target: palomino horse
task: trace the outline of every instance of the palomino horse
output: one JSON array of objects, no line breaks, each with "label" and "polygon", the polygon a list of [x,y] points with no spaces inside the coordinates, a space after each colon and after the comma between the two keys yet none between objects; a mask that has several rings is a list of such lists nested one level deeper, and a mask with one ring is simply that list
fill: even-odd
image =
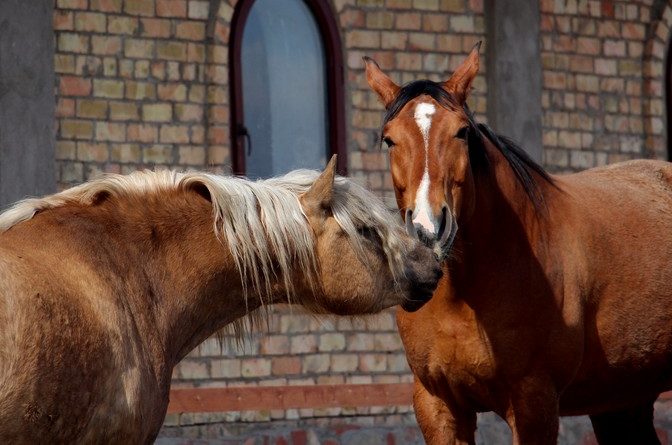
[{"label": "palomino horse", "polygon": [[0,443],[150,443],[157,436],[167,409],[172,369],[189,351],[220,328],[235,323],[263,304],[289,301],[307,306],[317,312],[343,314],[371,313],[400,303],[414,309],[431,296],[441,272],[434,253],[405,234],[379,200],[362,188],[341,177],[334,178],[334,159],[322,174],[301,170],[278,178],[257,182],[200,173],[148,172],[102,178],[45,198],[25,200],[0,216],[0,295]]},{"label": "palomino horse", "polygon": [[556,444],[559,415],[589,414],[599,443],[658,444],[652,421],[654,401],[659,393],[672,387],[672,165],[664,162],[634,161],[564,176],[550,176],[512,143],[481,124],[476,124],[465,102],[480,63],[477,47],[464,62],[443,84],[422,80],[399,87],[369,58],[366,62],[366,77],[387,108],[381,142],[389,148],[392,175],[398,205],[409,229],[445,255],[444,274],[431,301],[415,314],[398,310],[398,325],[415,379],[414,407],[423,434],[429,444],[473,443],[477,412],[494,411],[509,423],[516,444]]}]

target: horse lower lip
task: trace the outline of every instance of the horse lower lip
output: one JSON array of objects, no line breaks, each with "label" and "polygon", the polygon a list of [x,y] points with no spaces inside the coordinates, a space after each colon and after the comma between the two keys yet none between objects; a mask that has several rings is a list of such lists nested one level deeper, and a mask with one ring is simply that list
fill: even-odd
[{"label": "horse lower lip", "polygon": [[437,240],[434,236],[426,234],[423,230],[417,236],[420,241],[427,247],[431,249],[433,249],[436,244],[437,244]]}]

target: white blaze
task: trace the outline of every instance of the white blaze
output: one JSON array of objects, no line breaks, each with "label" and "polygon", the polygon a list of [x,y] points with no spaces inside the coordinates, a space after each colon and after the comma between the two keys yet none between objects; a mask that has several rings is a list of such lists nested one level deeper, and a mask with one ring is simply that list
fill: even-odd
[{"label": "white blaze", "polygon": [[429,103],[421,103],[416,106],[414,116],[417,124],[421,132],[423,139],[425,151],[425,164],[424,173],[417,191],[416,196],[413,223],[418,224],[425,228],[431,235],[437,232],[432,214],[428,196],[430,181],[428,169],[429,136],[432,122],[432,118],[436,110],[434,105]]},{"label": "white blaze", "polygon": [[[414,116],[417,124],[420,129],[423,139],[426,153],[428,150],[429,134],[431,127],[432,122],[432,118],[436,110],[434,105],[429,103],[421,103],[416,106]],[[427,156],[425,159],[425,163],[427,166]]]}]

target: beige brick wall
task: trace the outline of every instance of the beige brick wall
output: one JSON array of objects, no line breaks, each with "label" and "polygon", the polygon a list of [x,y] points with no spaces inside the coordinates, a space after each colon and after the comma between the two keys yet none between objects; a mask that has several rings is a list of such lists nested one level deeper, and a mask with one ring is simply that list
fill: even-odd
[{"label": "beige brick wall", "polygon": [[[104,171],[122,173],[145,167],[212,168],[226,172],[230,170],[227,47],[235,0],[222,1],[216,17],[208,17],[208,1],[186,0],[57,0],[55,9],[57,92],[57,159],[59,167],[59,184],[63,187],[86,180]],[[456,66],[477,40],[484,40],[483,0],[334,0],[333,6],[345,49],[344,60],[347,84],[347,133],[349,171],[375,190],[391,198],[386,154],[380,152],[378,140],[382,109],[366,85],[363,75],[362,55],[372,56],[399,83],[427,75],[437,80]],[[471,106],[482,115],[485,111],[486,79],[481,74]],[[210,27],[213,35],[205,36]]]},{"label": "beige brick wall", "polygon": [[208,167],[217,171],[226,171],[229,164],[227,141],[228,111],[221,110],[226,104],[226,78],[218,75],[218,68],[226,63],[226,52],[206,41],[209,1],[190,0],[57,0],[54,21],[56,36],[55,68],[58,76],[57,93],[57,149],[58,181],[62,188],[94,177],[102,172],[126,173],[139,168],[174,167],[183,169]]},{"label": "beige brick wall", "polygon": [[[230,170],[227,45],[235,0],[221,2],[217,17],[208,17],[208,0],[57,0],[54,18],[57,50],[55,63],[58,76],[57,141],[58,181],[62,187],[86,180],[102,171],[123,172],[146,167],[212,168],[225,172]],[[541,23],[545,164],[553,171],[575,170],[636,157],[665,157],[663,76],[670,17],[667,1],[541,0]],[[341,28],[347,84],[347,137],[350,173],[381,194],[391,199],[386,155],[378,150],[377,138],[382,112],[375,96],[368,90],[363,77],[361,55],[373,56],[399,83],[423,76],[438,79],[455,66],[477,40],[484,39],[483,0],[333,0],[334,13]],[[476,82],[472,106],[484,120],[486,85],[483,75]],[[206,40],[209,21],[213,21],[211,40]]]},{"label": "beige brick wall", "polygon": [[[376,316],[356,319],[344,318],[324,319],[283,307],[277,307],[270,318],[268,326],[248,337],[242,346],[230,341],[221,343],[216,339],[210,339],[189,354],[174,370],[173,387],[199,385],[230,386],[331,384],[352,383],[395,383],[412,381],[396,326],[394,312],[390,310]],[[339,409],[272,411],[262,411],[236,414],[235,420],[257,421],[303,417],[408,412],[409,407],[365,408],[344,408]],[[169,416],[166,424],[189,423],[193,415]],[[209,420],[216,420],[221,416],[210,416]]]},{"label": "beige brick wall", "polygon": [[[662,63],[666,49],[665,44],[669,35],[669,18],[667,28],[657,31],[659,18],[652,15],[664,10],[659,2],[648,0],[620,1],[565,1],[541,0],[541,33],[543,76],[542,106],[544,111],[543,120],[544,162],[552,171],[573,171],[639,157],[667,158],[664,136],[663,68]],[[657,53],[658,61],[652,60],[653,52]],[[670,16],[668,4],[666,16]]]}]

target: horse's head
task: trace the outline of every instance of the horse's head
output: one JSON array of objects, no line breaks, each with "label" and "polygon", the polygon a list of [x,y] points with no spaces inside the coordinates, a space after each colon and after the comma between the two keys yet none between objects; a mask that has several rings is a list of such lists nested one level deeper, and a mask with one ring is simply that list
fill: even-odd
[{"label": "horse's head", "polygon": [[335,156],[325,170],[300,197],[302,207],[314,234],[315,253],[319,285],[315,309],[344,315],[377,312],[387,307],[401,304],[404,309],[411,311],[417,309],[430,299],[441,275],[440,265],[435,254],[416,240],[406,235],[394,217],[379,199],[359,185],[345,178],[335,176]]},{"label": "horse's head", "polygon": [[479,70],[479,44],[446,82],[438,83],[426,80],[413,82],[401,87],[395,84],[372,59],[365,58],[367,79],[370,86],[378,95],[387,109],[382,136],[383,147],[389,150],[392,176],[398,205],[402,213],[409,234],[418,237],[443,256],[448,252],[456,234],[458,221],[468,217],[474,206],[474,186],[467,141],[473,121],[465,104],[473,81]]}]

